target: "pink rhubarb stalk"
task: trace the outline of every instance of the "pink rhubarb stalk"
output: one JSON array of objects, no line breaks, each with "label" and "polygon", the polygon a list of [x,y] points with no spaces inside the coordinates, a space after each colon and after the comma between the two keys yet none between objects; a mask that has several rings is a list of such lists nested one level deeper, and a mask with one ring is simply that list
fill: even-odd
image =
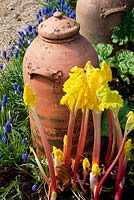
[{"label": "pink rhubarb stalk", "polygon": [[108,176],[109,174],[112,170],[118,161],[124,149],[125,141],[126,143],[127,136],[128,135],[124,134],[124,137],[121,145],[117,155],[113,162],[112,163],[106,171],[105,173],[98,184],[96,190],[94,200],[99,200],[99,194],[102,186],[104,182]]},{"label": "pink rhubarb stalk", "polygon": [[76,179],[77,169],[80,162],[81,157],[83,152],[86,140],[87,131],[88,125],[89,111],[88,107],[83,114],[82,119],[80,134],[78,144],[77,146],[77,150],[75,158],[74,170],[73,175],[73,183],[76,183]]},{"label": "pink rhubarb stalk", "polygon": [[99,164],[100,158],[101,141],[101,118],[102,112],[98,111],[99,112],[93,111],[92,112],[93,117],[94,131],[94,143],[93,147],[92,160],[92,165],[95,163]]},{"label": "pink rhubarb stalk", "polygon": [[109,159],[111,152],[113,140],[113,127],[112,118],[111,111],[109,110],[107,110],[108,122],[108,146],[105,162],[105,169],[107,169],[109,165],[110,161]]},{"label": "pink rhubarb stalk", "polygon": [[35,113],[34,109],[30,109],[32,113],[33,117],[35,121],[41,137],[44,150],[45,150],[46,156],[48,163],[50,174],[51,183],[50,188],[50,193],[53,194],[51,193],[56,191],[56,180],[54,168],[53,161],[51,153],[50,147],[48,143],[48,141],[43,129],[38,116],[36,112]]},{"label": "pink rhubarb stalk", "polygon": [[49,187],[50,187],[50,181],[45,172],[36,154],[33,148],[32,151],[32,152],[34,156],[38,166],[43,177]]},{"label": "pink rhubarb stalk", "polygon": [[[118,118],[118,111],[113,111],[114,121],[115,119],[115,124],[117,132],[117,138],[118,152],[119,150],[123,139],[123,135],[122,132]],[[118,172],[116,178],[116,186],[117,192],[120,187],[120,184],[122,179],[123,173],[123,165],[122,167],[123,161],[124,153],[122,150],[122,152],[119,159],[118,168]]]},{"label": "pink rhubarb stalk", "polygon": [[71,169],[71,155],[72,145],[72,141],[74,133],[74,129],[75,121],[76,113],[74,112],[74,108],[71,112],[70,110],[69,124],[68,124],[67,139],[66,150],[65,161],[65,165],[70,172]]}]

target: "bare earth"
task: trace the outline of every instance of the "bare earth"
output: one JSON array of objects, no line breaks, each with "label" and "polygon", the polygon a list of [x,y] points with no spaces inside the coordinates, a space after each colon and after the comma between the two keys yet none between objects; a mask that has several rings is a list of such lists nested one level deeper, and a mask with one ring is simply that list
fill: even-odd
[{"label": "bare earth", "polygon": [[14,40],[19,37],[18,31],[23,30],[25,29],[28,23],[34,24],[38,23],[37,22],[35,15],[39,7],[40,8],[41,7],[41,3],[45,1],[42,0],[0,0],[0,62],[2,61],[1,56],[2,49],[3,50],[8,50],[13,40]]}]

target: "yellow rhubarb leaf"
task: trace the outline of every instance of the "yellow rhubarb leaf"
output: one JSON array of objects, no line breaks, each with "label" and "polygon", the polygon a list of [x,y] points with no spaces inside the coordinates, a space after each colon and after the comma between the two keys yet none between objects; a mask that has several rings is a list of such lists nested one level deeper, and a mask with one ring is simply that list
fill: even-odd
[{"label": "yellow rhubarb leaf", "polygon": [[110,88],[108,87],[104,88],[101,88],[97,91],[97,95],[100,101],[100,103],[99,107],[102,111],[106,108],[107,109],[115,110],[119,110],[123,105],[123,100],[121,96],[117,90],[110,90]]},{"label": "yellow rhubarb leaf", "polygon": [[127,133],[130,133],[133,129],[134,131],[134,112],[130,111],[127,115],[127,119],[128,117],[126,124],[125,129]]},{"label": "yellow rhubarb leaf", "polygon": [[84,171],[90,167],[90,163],[88,159],[89,158],[84,158],[82,163],[83,169]]},{"label": "yellow rhubarb leaf", "polygon": [[124,147],[124,152],[125,156],[128,156],[130,151],[131,147],[132,140],[130,139],[128,139],[125,144]]},{"label": "yellow rhubarb leaf", "polygon": [[112,80],[112,72],[110,67],[106,61],[104,59],[101,64],[101,70],[103,73],[106,81],[108,82]]},{"label": "yellow rhubarb leaf", "polygon": [[23,99],[24,99],[24,103],[30,107],[34,107],[35,103],[36,105],[37,98],[36,94],[32,91],[32,89],[29,85],[28,83],[27,83],[24,88]]},{"label": "yellow rhubarb leaf", "polygon": [[94,176],[100,176],[101,174],[101,168],[98,167],[100,166],[96,163],[94,163],[92,167],[92,172]]},{"label": "yellow rhubarb leaf", "polygon": [[55,167],[59,166],[63,164],[64,164],[64,154],[61,149],[59,149],[54,146],[53,147],[53,153],[54,157]]}]

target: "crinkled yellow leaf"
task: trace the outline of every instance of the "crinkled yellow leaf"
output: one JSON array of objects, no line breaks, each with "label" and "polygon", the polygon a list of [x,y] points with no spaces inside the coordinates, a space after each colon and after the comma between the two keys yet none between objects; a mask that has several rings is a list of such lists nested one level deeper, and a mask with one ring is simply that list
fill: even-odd
[{"label": "crinkled yellow leaf", "polygon": [[101,64],[101,71],[102,71],[107,82],[111,81],[112,79],[112,72],[110,67],[106,61],[104,59]]},{"label": "crinkled yellow leaf", "polygon": [[56,162],[56,166],[59,165],[63,164],[64,162],[64,154],[61,149],[59,149],[54,146],[53,145],[53,150],[54,158]]},{"label": "crinkled yellow leaf", "polygon": [[91,167],[90,166],[90,163],[88,159],[89,158],[84,158],[82,164],[84,172],[87,168]]},{"label": "crinkled yellow leaf", "polygon": [[104,108],[108,109],[112,109],[119,110],[123,105],[123,100],[121,96],[120,96],[118,91],[114,90],[110,90],[110,88],[108,87],[104,88],[99,88],[101,89],[97,91],[97,95],[101,103],[100,102],[99,108],[102,110],[106,109]]},{"label": "crinkled yellow leaf", "polygon": [[27,83],[24,88],[23,99],[24,99],[24,103],[30,107],[33,107],[36,103],[37,99],[36,95],[32,90],[28,83]]},{"label": "crinkled yellow leaf", "polygon": [[125,144],[124,147],[124,152],[125,156],[128,156],[131,148],[131,144],[132,140],[130,139],[128,139]]},{"label": "crinkled yellow leaf", "polygon": [[126,127],[125,128],[128,133],[132,131],[133,129],[134,131],[134,112],[130,111],[127,115],[127,119],[128,118],[126,123]]},{"label": "crinkled yellow leaf", "polygon": [[92,167],[92,172],[94,176],[100,176],[101,174],[101,168],[98,167],[100,166],[96,163],[94,163]]}]

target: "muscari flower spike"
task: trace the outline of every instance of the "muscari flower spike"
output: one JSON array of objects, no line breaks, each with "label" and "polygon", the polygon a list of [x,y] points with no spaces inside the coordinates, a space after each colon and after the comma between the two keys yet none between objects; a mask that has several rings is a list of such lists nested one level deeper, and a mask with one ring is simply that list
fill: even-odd
[{"label": "muscari flower spike", "polygon": [[37,189],[37,185],[35,183],[32,187],[32,191],[34,191],[34,193]]},{"label": "muscari flower spike", "polygon": [[23,162],[27,162],[28,161],[28,157],[26,153],[24,153],[23,152],[22,157]]},{"label": "muscari flower spike", "polygon": [[22,145],[26,145],[26,140],[27,139],[23,138],[21,143]]},{"label": "muscari flower spike", "polygon": [[11,124],[10,123],[6,123],[4,127],[5,132],[9,134],[11,131]]},{"label": "muscari flower spike", "polygon": [[8,138],[7,137],[3,135],[2,138],[2,142],[5,144],[9,143],[8,142]]},{"label": "muscari flower spike", "polygon": [[3,65],[4,64],[0,63],[0,69],[3,69]]}]

